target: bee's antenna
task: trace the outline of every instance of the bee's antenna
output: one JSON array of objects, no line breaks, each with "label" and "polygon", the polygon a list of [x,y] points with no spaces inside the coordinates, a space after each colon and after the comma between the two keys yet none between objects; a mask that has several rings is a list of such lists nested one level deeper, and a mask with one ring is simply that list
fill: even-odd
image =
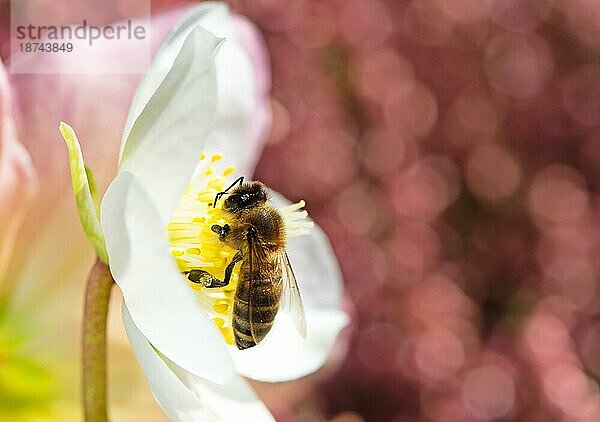
[{"label": "bee's antenna", "polygon": [[239,178],[235,180],[232,184],[223,191],[220,192],[216,194],[215,199],[213,204],[213,208],[215,208],[217,203],[219,199],[237,184],[241,185],[242,184],[244,180],[244,176],[240,176]]}]

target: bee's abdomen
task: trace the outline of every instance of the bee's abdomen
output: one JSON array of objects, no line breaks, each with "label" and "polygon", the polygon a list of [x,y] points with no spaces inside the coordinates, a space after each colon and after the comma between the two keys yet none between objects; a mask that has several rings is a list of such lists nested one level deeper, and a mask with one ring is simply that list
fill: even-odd
[{"label": "bee's abdomen", "polygon": [[252,347],[256,345],[252,335],[250,324],[250,314],[252,314],[253,327],[256,339],[259,342],[263,340],[270,330],[272,326],[276,315],[278,311],[282,288],[282,283],[278,280],[270,279],[254,280],[253,290],[250,296],[249,287],[249,281],[241,278],[236,290],[233,311],[232,322],[232,326],[236,343],[238,349],[244,349]]}]

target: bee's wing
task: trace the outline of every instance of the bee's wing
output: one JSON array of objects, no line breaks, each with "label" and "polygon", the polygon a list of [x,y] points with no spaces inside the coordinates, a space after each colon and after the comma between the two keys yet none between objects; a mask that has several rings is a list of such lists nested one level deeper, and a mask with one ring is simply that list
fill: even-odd
[{"label": "bee's wing", "polygon": [[[257,344],[262,340],[258,334],[258,330],[268,321],[260,315],[256,308],[259,307],[264,309],[266,308],[277,309],[278,302],[274,299],[277,295],[268,294],[262,295],[264,302],[257,304],[253,302],[255,296],[254,291],[257,285],[255,280],[256,274],[260,273],[259,269],[265,265],[270,265],[266,258],[266,253],[263,246],[256,239],[248,238],[248,245],[249,282],[248,301],[249,305],[248,318],[249,327],[253,341]],[[271,288],[276,288],[276,285]]]},{"label": "bee's wing", "polygon": [[253,298],[253,290],[256,286],[254,280],[254,276],[256,273],[255,269],[258,263],[258,257],[256,253],[256,246],[254,241],[250,238],[248,240],[248,253],[249,273],[250,281],[249,279],[248,302],[248,319],[250,331],[254,342],[258,345],[258,337],[256,334],[256,327],[253,323],[255,315],[254,309]]},{"label": "bee's wing", "polygon": [[281,301],[281,308],[291,316],[298,332],[303,338],[306,338],[306,322],[304,308],[297,282],[287,254],[284,250],[279,256],[279,264],[284,283],[283,291]]}]

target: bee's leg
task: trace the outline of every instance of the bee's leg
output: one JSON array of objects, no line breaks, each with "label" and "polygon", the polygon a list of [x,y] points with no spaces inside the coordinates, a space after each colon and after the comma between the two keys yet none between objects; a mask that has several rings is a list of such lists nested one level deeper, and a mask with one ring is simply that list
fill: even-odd
[{"label": "bee's leg", "polygon": [[192,282],[197,284],[201,284],[205,287],[210,288],[217,288],[226,286],[229,284],[233,269],[236,263],[243,259],[243,255],[238,251],[226,268],[224,280],[220,280],[212,275],[206,271],[196,269],[184,272],[187,276],[188,280]]},{"label": "bee's leg", "polygon": [[220,192],[216,194],[215,199],[213,204],[213,208],[215,208],[217,203],[219,199],[237,184],[241,185],[243,183],[244,177],[245,176],[241,176],[233,182],[230,186],[223,191]]},{"label": "bee's leg", "polygon": [[222,226],[216,224],[211,226],[211,230],[217,234],[219,235],[219,239],[223,242],[230,231],[230,227],[227,223]]},{"label": "bee's leg", "polygon": [[241,252],[237,252],[236,254],[226,268],[225,272],[225,276],[223,281],[225,285],[229,284],[233,269],[236,263],[242,260],[243,256]]},{"label": "bee's leg", "polygon": [[195,269],[184,273],[190,281],[197,284],[201,284],[205,287],[210,288],[215,288],[227,286],[228,282],[221,281],[206,271],[202,270]]}]

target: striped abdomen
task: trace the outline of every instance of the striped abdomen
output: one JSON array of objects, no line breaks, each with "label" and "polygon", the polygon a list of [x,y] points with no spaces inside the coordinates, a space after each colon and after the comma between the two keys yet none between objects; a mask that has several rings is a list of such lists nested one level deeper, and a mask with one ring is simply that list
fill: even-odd
[{"label": "striped abdomen", "polygon": [[280,272],[254,270],[253,290],[249,293],[250,283],[249,270],[244,263],[241,268],[239,280],[235,294],[232,321],[232,327],[237,347],[241,350],[255,346],[250,327],[250,313],[252,317],[252,323],[256,339],[261,342],[271,329],[278,310],[283,286]]}]

